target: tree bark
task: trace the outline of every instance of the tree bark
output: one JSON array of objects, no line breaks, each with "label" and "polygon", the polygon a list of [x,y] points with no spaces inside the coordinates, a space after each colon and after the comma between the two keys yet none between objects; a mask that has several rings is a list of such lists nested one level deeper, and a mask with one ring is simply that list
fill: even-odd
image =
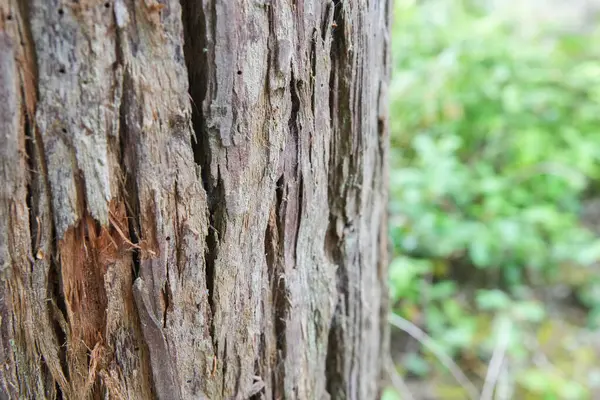
[{"label": "tree bark", "polygon": [[386,299],[387,107],[389,0],[237,0],[0,0],[0,320],[0,398],[19,399],[373,399],[380,395],[380,357],[387,349]]}]

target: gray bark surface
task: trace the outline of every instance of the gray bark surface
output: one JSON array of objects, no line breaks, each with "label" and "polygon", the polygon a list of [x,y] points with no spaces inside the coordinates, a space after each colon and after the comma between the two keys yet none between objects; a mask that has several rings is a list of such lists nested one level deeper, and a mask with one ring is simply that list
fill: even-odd
[{"label": "gray bark surface", "polygon": [[387,226],[387,84],[389,72],[389,1],[255,0],[0,0],[0,326],[0,399],[376,399],[380,390],[381,355],[387,350]]}]

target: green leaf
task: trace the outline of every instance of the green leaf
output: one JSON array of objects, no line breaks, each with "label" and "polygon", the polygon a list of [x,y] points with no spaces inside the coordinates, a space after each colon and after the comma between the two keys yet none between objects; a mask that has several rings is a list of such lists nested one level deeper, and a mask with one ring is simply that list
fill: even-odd
[{"label": "green leaf", "polygon": [[577,255],[577,261],[583,265],[590,265],[600,260],[600,240],[595,240],[587,246],[580,250]]},{"label": "green leaf", "polygon": [[534,369],[528,369],[518,374],[517,379],[520,384],[526,389],[532,393],[540,395],[545,393],[552,388],[552,382],[555,377],[549,376],[549,374],[542,370]]},{"label": "green leaf", "polygon": [[432,302],[427,304],[425,311],[426,325],[428,330],[433,337],[438,333],[442,333],[446,330],[446,326],[448,322],[448,318],[446,316],[439,308],[436,303]]},{"label": "green leaf", "polygon": [[509,297],[506,293],[496,289],[491,290],[479,290],[476,295],[476,301],[479,309],[484,310],[502,310],[507,309],[509,305],[510,307],[511,301]]},{"label": "green leaf", "polygon": [[595,306],[592,310],[588,312],[587,319],[587,326],[591,329],[596,329],[600,328],[600,305]]},{"label": "green leaf", "polygon": [[381,400],[403,400],[399,394],[398,394],[394,388],[390,387],[386,387],[383,392],[381,398]]},{"label": "green leaf", "polygon": [[474,238],[468,247],[469,249],[469,255],[474,265],[478,267],[483,268],[489,266],[491,259],[490,249],[485,237]]},{"label": "green leaf", "polygon": [[457,286],[455,282],[447,280],[448,281],[443,281],[436,284],[431,287],[429,293],[430,300],[443,300],[448,299],[455,294],[457,290]]},{"label": "green leaf", "polygon": [[513,313],[517,319],[530,322],[539,323],[545,318],[546,314],[545,310],[542,304],[532,301],[522,301],[514,304]]},{"label": "green leaf", "polygon": [[416,284],[420,277],[429,272],[431,267],[427,261],[415,260],[405,257],[397,257],[391,262],[389,269],[389,274],[390,286],[393,300],[396,301],[408,295],[413,290],[416,288]]},{"label": "green leaf", "polygon": [[452,298],[451,299],[447,299],[441,302],[442,307],[443,311],[446,316],[448,320],[455,324],[467,324],[471,322],[467,315],[467,311],[462,308],[456,299]]},{"label": "green leaf", "polygon": [[590,393],[583,385],[577,382],[573,381],[564,381],[560,386],[558,391],[561,399],[568,400],[577,400],[587,398],[589,398]]},{"label": "green leaf", "polygon": [[430,367],[426,360],[425,360],[419,355],[415,353],[410,353],[404,357],[402,363],[406,369],[413,374],[422,377],[428,375],[430,372]]},{"label": "green leaf", "polygon": [[476,326],[472,323],[464,323],[460,325],[446,330],[441,338],[446,345],[456,349],[467,349],[472,348],[475,334],[475,330]]}]

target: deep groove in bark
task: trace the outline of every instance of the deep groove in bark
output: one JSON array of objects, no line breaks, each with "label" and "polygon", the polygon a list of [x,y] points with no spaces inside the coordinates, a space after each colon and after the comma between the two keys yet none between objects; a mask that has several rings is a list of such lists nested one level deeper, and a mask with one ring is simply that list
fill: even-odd
[{"label": "deep groove in bark", "polygon": [[[298,211],[297,209],[298,216],[296,225],[295,229],[296,235],[296,239],[294,245],[294,259],[295,261],[298,253],[298,232],[300,231],[301,223],[301,217],[303,208],[304,186],[304,179],[300,170],[298,170],[297,186],[298,202]],[[297,262],[293,262],[293,268],[296,269],[297,267]]]},{"label": "deep groove in bark", "polygon": [[165,328],[167,327],[167,319],[168,313],[170,306],[170,300],[171,294],[170,296],[169,277],[169,270],[167,267],[167,278],[165,282],[162,295],[163,295],[164,303],[165,304],[162,317],[162,327]]},{"label": "deep groove in bark", "polygon": [[[29,213],[29,224],[31,244],[32,257],[36,258],[36,248],[38,245],[36,238],[38,233],[41,228],[38,224],[34,210],[33,199],[34,194],[33,193],[32,182],[34,178],[32,175],[37,173],[35,163],[35,151],[34,138],[32,137],[29,119],[28,116],[25,120],[25,125],[24,129],[25,133],[25,147],[27,166],[28,170],[30,171],[26,189],[27,192],[26,197],[26,202]],[[34,266],[34,261],[30,262],[32,269]]]},{"label": "deep groove in bark", "polygon": [[[344,396],[342,392],[344,379],[342,373],[344,360],[340,358],[345,354],[345,345],[343,341],[342,328],[340,319],[344,317],[346,304],[341,302],[346,299],[347,285],[344,285],[345,275],[342,250],[343,238],[338,236],[343,233],[337,231],[338,220],[343,217],[343,212],[337,199],[343,196],[338,177],[345,177],[336,161],[340,159],[340,153],[344,152],[343,143],[339,143],[339,135],[332,134],[329,164],[328,189],[328,195],[330,206],[329,222],[325,242],[325,253],[331,262],[337,265],[336,278],[337,303],[333,315],[328,336],[328,342],[326,358],[326,388],[333,398]],[[343,56],[344,40],[344,23],[342,10],[343,4],[340,0],[333,0],[333,19],[335,26],[331,27],[332,33],[330,53],[331,67],[329,82],[329,109],[331,126],[343,129],[346,122],[342,113],[340,102],[344,100],[341,86],[343,79],[343,75],[338,75],[343,72],[344,64]]]},{"label": "deep groove in bark", "polygon": [[[215,264],[218,254],[219,234],[221,230],[221,222],[223,218],[224,209],[218,204],[209,205],[209,224],[208,234],[206,239],[205,260],[205,268],[207,292],[208,301],[211,313],[211,320],[215,314],[214,291],[215,268]],[[219,176],[218,182],[212,193],[217,198],[224,198],[223,187],[223,183]],[[214,321],[212,321],[209,330],[214,344],[216,340]]]},{"label": "deep groove in bark", "polygon": [[[210,176],[211,151],[203,108],[207,90],[207,80],[206,75],[208,70],[207,37],[206,15],[202,4],[191,0],[182,0],[182,17],[184,36],[184,55],[187,67],[189,84],[188,89],[192,105],[192,134],[191,143],[195,162],[200,166],[203,185],[207,195],[209,216],[209,227],[206,239],[205,262],[205,276],[209,306],[211,310],[211,319],[215,313],[213,297],[214,283],[214,269],[219,239],[218,224],[219,205],[217,202],[222,191],[222,184],[220,180],[215,185]],[[211,322],[210,334],[214,342],[214,327]]]},{"label": "deep groove in bark", "polygon": [[135,245],[130,249],[132,258],[133,282],[140,274],[141,258],[141,254],[139,246],[141,238],[140,224],[139,215],[139,199],[135,177],[136,173],[134,163],[130,163],[128,159],[134,159],[133,155],[129,153],[135,150],[136,144],[128,138],[127,115],[128,109],[131,105],[129,99],[130,93],[134,93],[132,85],[132,81],[124,61],[123,46],[122,41],[128,40],[118,33],[115,38],[117,65],[123,68],[122,85],[121,91],[122,95],[119,111],[118,147],[119,161],[121,166],[126,166],[123,171],[123,189],[122,187],[123,199],[126,210],[126,217],[130,241]]},{"label": "deep groove in bark", "polygon": [[[226,363],[224,366],[223,364],[223,372],[221,376],[222,378],[221,387],[225,387],[226,383],[226,373],[228,366]],[[227,347],[228,343],[226,338],[223,342],[223,354],[227,354]]]},{"label": "deep groove in bark", "polygon": [[60,390],[60,385],[55,380],[55,384],[56,398],[58,400],[63,400],[63,394],[61,388]]},{"label": "deep groove in bark", "polygon": [[340,332],[339,325],[338,316],[342,314],[341,306],[339,300],[334,312],[334,317],[332,321],[328,336],[326,363],[325,371],[326,371],[326,391],[335,398],[334,394],[339,396],[340,389],[343,383],[343,377],[341,373],[343,360],[339,358],[343,353],[345,346],[343,339],[339,333]]},{"label": "deep groove in bark", "polygon": [[[273,226],[272,219],[276,218],[277,206],[279,203],[279,194],[276,193],[275,198],[275,203],[271,211],[271,213],[276,215],[271,216],[265,231],[264,248],[268,278],[268,282],[273,282],[275,278],[275,271],[278,253],[277,252],[278,236],[276,231],[277,227]],[[278,186],[282,178],[280,178],[276,185]],[[276,192],[280,191],[276,187]]]},{"label": "deep groove in bark", "polygon": [[202,109],[207,89],[205,75],[207,70],[206,33],[206,27],[204,10],[201,4],[197,4],[192,0],[182,0],[182,20],[184,28],[184,55],[188,71],[189,93],[192,105],[192,121],[193,129],[191,143],[195,162],[202,167],[202,173],[205,189],[208,187],[208,167],[210,163],[208,148],[208,139],[206,134],[205,120]]},{"label": "deep groove in bark", "polygon": [[336,282],[337,300],[329,330],[328,337],[326,360],[326,389],[331,394],[338,393],[341,387],[343,380],[342,372],[343,366],[343,362],[340,358],[345,352],[345,345],[341,333],[340,318],[344,318],[346,305],[341,301],[346,297],[342,295],[347,289],[347,282],[344,288],[344,274],[342,270],[342,262],[343,258],[341,250],[342,242],[335,231],[335,217],[330,215],[328,230],[326,235],[325,252],[331,262],[338,266],[336,273]]},{"label": "deep groove in bark", "polygon": [[310,78],[311,100],[311,109],[314,116],[315,114],[315,98],[316,86],[315,88],[316,82],[315,83],[316,75],[316,48],[318,37],[317,29],[315,28],[313,32],[311,44],[310,49],[310,54],[311,74]]},{"label": "deep groove in bark", "polygon": [[[295,176],[288,176],[288,179],[294,179],[291,183],[294,187],[292,192],[292,196],[298,196],[298,200],[295,207],[289,207],[290,202],[286,201],[286,213],[291,212],[296,214],[296,226],[294,227],[293,260],[294,258],[293,268],[296,268],[296,256],[297,242],[300,225],[300,221],[302,213],[302,172],[300,168],[301,161],[299,132],[300,130],[298,119],[298,115],[300,110],[300,98],[298,92],[302,87],[303,84],[301,80],[296,80],[294,76],[292,64],[291,68],[290,89],[291,111],[288,125],[290,136],[290,141],[294,144],[294,149],[286,151],[286,157],[285,162],[291,162]],[[288,190],[286,195],[290,195],[290,190]]]},{"label": "deep groove in bark", "polygon": [[[298,113],[300,109],[300,100],[297,92],[298,88],[299,81],[295,80],[293,71],[293,67],[291,67],[290,90],[291,104],[292,106],[290,116],[288,123],[290,134],[295,143],[295,147],[294,151],[297,158],[299,157],[298,150],[299,150],[298,143]],[[298,163],[296,161],[296,166]]]},{"label": "deep groove in bark", "polygon": [[332,3],[334,2],[331,2],[326,5],[326,10],[323,15],[324,15],[324,18],[321,23],[321,39],[324,43],[325,42],[327,30],[331,28],[329,25],[329,16],[331,11],[331,7],[335,6]]},{"label": "deep groove in bark", "polygon": [[[206,240],[205,262],[207,294],[209,306],[211,311],[211,319],[215,312],[215,306],[213,297],[214,283],[214,269],[216,254],[216,249],[218,241],[218,236],[215,228],[212,225],[213,219],[211,215],[211,227],[209,227],[208,236]],[[209,330],[214,342],[215,339],[214,330],[214,325],[211,320],[211,325]]]},{"label": "deep groove in bark", "polygon": [[[286,322],[287,318],[286,293],[286,285],[283,261],[283,247],[281,242],[278,249],[278,254],[279,262],[275,262],[273,277],[271,281],[273,297],[274,324],[276,339],[276,364],[273,369],[274,378],[274,382],[272,390],[272,397],[275,399],[284,395],[285,370],[284,363],[286,356]],[[285,183],[283,175],[276,181],[276,203],[275,208],[277,215],[277,232],[280,240],[284,238],[283,215],[279,214],[282,210],[285,193]]]},{"label": "deep groove in bark", "polygon": [[127,126],[127,110],[131,106],[129,97],[134,93],[132,80],[127,69],[123,73],[123,97],[121,101],[119,112],[119,135],[120,165],[125,166],[123,184],[124,201],[126,209],[130,240],[134,245],[132,249],[133,281],[137,278],[140,272],[141,258],[140,250],[138,246],[140,242],[139,198],[137,192],[135,163],[130,162],[134,157],[134,153],[136,149],[136,144],[130,139]]}]

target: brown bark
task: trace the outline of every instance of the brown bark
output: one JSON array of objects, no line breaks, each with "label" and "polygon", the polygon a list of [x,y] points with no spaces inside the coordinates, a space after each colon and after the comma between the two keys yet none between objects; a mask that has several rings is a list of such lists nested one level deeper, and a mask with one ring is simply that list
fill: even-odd
[{"label": "brown bark", "polygon": [[210,0],[0,0],[0,366],[0,398],[21,399],[153,399],[375,399],[379,394],[381,354],[386,351],[386,182],[389,1],[253,0],[224,1]]}]

